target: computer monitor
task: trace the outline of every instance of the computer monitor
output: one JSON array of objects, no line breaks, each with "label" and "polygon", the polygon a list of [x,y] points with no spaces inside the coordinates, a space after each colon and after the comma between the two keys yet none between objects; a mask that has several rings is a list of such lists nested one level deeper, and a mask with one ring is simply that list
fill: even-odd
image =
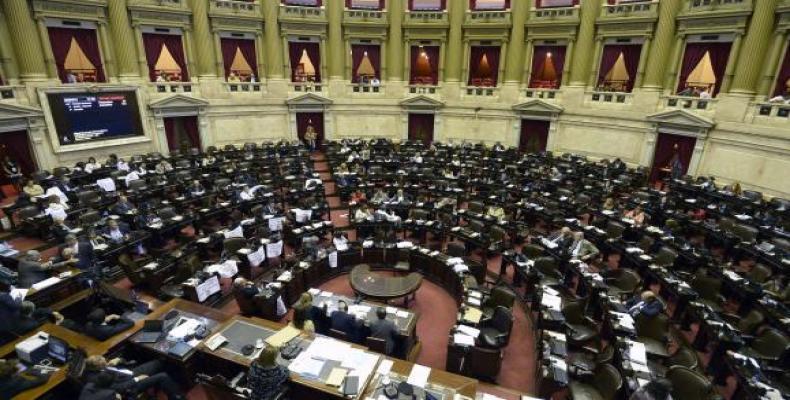
[{"label": "computer monitor", "polygon": [[68,358],[69,350],[69,346],[67,342],[63,340],[52,335],[50,335],[48,341],[48,356],[54,361],[61,363],[66,363]]}]

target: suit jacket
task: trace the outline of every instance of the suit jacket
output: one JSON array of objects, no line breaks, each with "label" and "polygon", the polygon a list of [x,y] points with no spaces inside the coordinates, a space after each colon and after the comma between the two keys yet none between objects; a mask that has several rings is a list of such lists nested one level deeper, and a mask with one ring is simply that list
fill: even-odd
[{"label": "suit jacket", "polygon": [[53,225],[51,229],[53,235],[59,242],[63,242],[64,241],[66,236],[70,233],[70,228],[65,225]]},{"label": "suit jacket", "polygon": [[48,377],[35,375],[24,374],[24,376],[18,375],[14,375],[7,379],[0,380],[0,398],[6,399],[10,399],[18,394],[30,389],[37,387],[47,382]]},{"label": "suit jacket", "polygon": [[[118,229],[123,237],[129,234],[130,230],[128,224],[124,223],[119,223],[118,228]],[[112,236],[111,231],[108,226],[104,231],[103,230],[102,236],[109,241],[112,241]]]},{"label": "suit jacket", "polygon": [[129,212],[135,208],[134,205],[128,202],[126,203],[120,203],[120,202],[115,204],[112,208],[112,212],[115,214],[119,215],[123,215]]},{"label": "suit jacket", "polygon": [[84,333],[98,340],[103,341],[134,326],[134,322],[125,318],[121,318],[108,324],[95,324],[91,322],[85,324]]},{"label": "suit jacket", "polygon": [[[95,256],[93,246],[88,242],[83,241],[79,241],[77,246],[77,250],[76,254],[79,260],[77,266],[80,270],[92,272],[95,261]],[[60,248],[62,249],[69,246],[64,245]]]},{"label": "suit jacket", "polygon": [[[581,260],[585,261],[592,258],[596,256],[599,252],[598,248],[589,241],[583,238],[580,243],[576,241],[572,242],[568,248],[572,255],[577,258]],[[576,252],[576,254],[572,253]]]},{"label": "suit jacket", "polygon": [[79,400],[115,400],[117,392],[111,388],[102,388],[96,387],[94,383],[90,382],[84,386],[80,393]]},{"label": "suit jacket", "polygon": [[19,261],[18,270],[18,282],[20,287],[25,288],[29,288],[34,284],[50,277],[50,268],[43,266],[43,264],[39,262],[26,260]]},{"label": "suit jacket", "polygon": [[395,342],[398,332],[394,322],[384,319],[378,319],[372,323],[370,328],[371,332],[370,336],[386,340],[386,351],[387,355],[391,355],[393,353]]},{"label": "suit jacket", "polygon": [[0,332],[9,332],[19,317],[19,313],[21,306],[21,301],[17,301],[12,298],[8,292],[2,292],[0,295]]},{"label": "suit jacket", "polygon": [[350,337],[351,337],[355,326],[354,322],[355,318],[351,315],[346,312],[342,311],[335,311],[330,315],[331,321],[331,328],[341,331],[345,333]]}]

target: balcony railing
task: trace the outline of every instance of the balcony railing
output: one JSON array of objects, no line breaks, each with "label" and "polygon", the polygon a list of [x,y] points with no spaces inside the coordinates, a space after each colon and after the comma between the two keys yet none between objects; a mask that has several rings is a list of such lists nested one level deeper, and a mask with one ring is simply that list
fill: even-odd
[{"label": "balcony railing", "polygon": [[350,9],[346,9],[344,12],[344,22],[361,23],[387,23],[387,12],[383,10]]},{"label": "balcony railing", "polygon": [[748,7],[752,5],[750,0],[689,0],[689,11],[710,11],[719,9]]},{"label": "balcony railing", "polygon": [[620,3],[616,4],[604,4],[601,18],[633,17],[644,17],[657,16],[658,4],[658,0],[652,0],[652,1]]},{"label": "balcony railing", "polygon": [[465,24],[472,24],[479,23],[488,24],[504,24],[509,25],[511,22],[511,12],[508,10],[500,10],[496,11],[466,11]]},{"label": "balcony railing", "polygon": [[597,103],[624,104],[631,104],[632,100],[632,93],[618,92],[608,92],[594,91],[588,93],[586,97],[590,102]]},{"label": "balcony railing", "polygon": [[422,24],[437,25],[445,25],[449,23],[448,15],[446,11],[421,11],[407,11],[405,21],[404,21],[406,25],[418,25]]},{"label": "balcony railing", "polygon": [[189,9],[187,2],[187,0],[130,0],[128,5],[131,7],[160,8],[170,9],[171,10],[179,10],[188,11]]},{"label": "balcony railing", "polygon": [[467,86],[464,90],[465,96],[484,97],[495,97],[498,93],[498,87]]},{"label": "balcony railing", "polygon": [[569,21],[579,19],[579,6],[574,6],[572,7],[562,7],[540,8],[534,8],[530,10],[531,15],[529,22],[550,22],[558,20]]},{"label": "balcony railing", "polygon": [[252,17],[259,18],[262,16],[259,1],[257,0],[251,2],[247,1],[229,0],[210,0],[210,13],[220,15],[244,17]]},{"label": "balcony railing", "polygon": [[439,86],[427,85],[409,85],[407,90],[408,94],[436,95],[439,90]]},{"label": "balcony railing", "polygon": [[326,13],[324,7],[309,7],[285,5],[280,5],[280,19],[288,19],[320,21],[326,21]]},{"label": "balcony railing", "polygon": [[533,98],[547,100],[554,100],[558,99],[560,93],[559,89],[533,88],[525,88],[524,91],[524,96],[527,98]]},{"label": "balcony railing", "polygon": [[193,93],[194,84],[190,82],[153,82],[149,84],[152,92],[157,93]]},{"label": "balcony railing", "polygon": [[6,85],[4,86],[0,86],[0,100],[14,100],[14,99],[18,100],[21,95],[20,91],[24,88],[20,86],[14,86]]},{"label": "balcony railing", "polygon": [[714,110],[716,102],[716,99],[703,99],[698,97],[680,96],[673,95],[663,97],[664,106],[665,108],[680,109],[684,109],[694,111],[710,112]]},{"label": "balcony railing", "polygon": [[324,89],[322,83],[318,82],[290,82],[294,92],[304,93],[309,92],[322,92]]},{"label": "balcony railing", "polygon": [[790,120],[790,104],[780,103],[756,103],[757,111],[756,116],[760,117],[764,117],[780,119],[785,121]]},{"label": "balcony railing", "polygon": [[263,86],[263,84],[259,82],[224,82],[223,85],[228,92],[254,93],[261,93]]},{"label": "balcony railing", "polygon": [[348,85],[349,91],[352,95],[358,94],[363,95],[384,95],[384,87],[381,85],[377,85],[356,83],[352,83]]}]

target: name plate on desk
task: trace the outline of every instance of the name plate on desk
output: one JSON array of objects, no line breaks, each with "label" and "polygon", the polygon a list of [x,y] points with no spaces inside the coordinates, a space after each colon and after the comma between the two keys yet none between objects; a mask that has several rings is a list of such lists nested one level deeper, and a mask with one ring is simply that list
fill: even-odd
[{"label": "name plate on desk", "polygon": [[219,280],[216,275],[211,277],[202,283],[196,286],[197,298],[199,302],[203,302],[210,296],[221,291]]}]

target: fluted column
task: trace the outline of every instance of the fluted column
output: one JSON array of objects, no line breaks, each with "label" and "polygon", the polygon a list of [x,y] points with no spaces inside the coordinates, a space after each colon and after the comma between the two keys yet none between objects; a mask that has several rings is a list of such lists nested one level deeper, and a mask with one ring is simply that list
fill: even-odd
[{"label": "fluted column", "polygon": [[344,1],[326,1],[324,3],[327,8],[328,30],[328,66],[330,77],[334,79],[343,79],[345,58],[344,53],[344,43],[342,22],[344,13]]},{"label": "fluted column", "polygon": [[525,33],[525,24],[528,18],[530,2],[521,1],[511,2],[511,15],[512,25],[505,67],[505,82],[520,82],[524,65],[524,53],[526,43],[524,39]]},{"label": "fluted column", "polygon": [[31,80],[42,79],[48,77],[41,44],[38,35],[36,25],[30,11],[26,0],[4,0],[2,2],[17,59],[17,64],[20,71],[20,76],[22,80]]},{"label": "fluted column", "polygon": [[393,80],[401,80],[403,73],[403,54],[404,48],[402,30],[402,25],[405,7],[402,0],[390,0],[387,2],[389,23],[387,39],[387,70],[384,79]]},{"label": "fluted column", "polygon": [[770,44],[774,27],[776,0],[761,0],[754,3],[754,10],[742,45],[749,51],[738,58],[731,91],[749,94],[754,94],[761,69],[767,67],[773,69],[774,65],[763,62]]},{"label": "fluted column", "polygon": [[569,38],[568,42],[566,46],[566,55],[564,64],[562,77],[561,86],[566,86],[570,80],[571,72],[570,73],[571,65],[571,61],[574,57],[575,45],[574,47],[575,38]]},{"label": "fluted column", "polygon": [[279,2],[275,1],[262,1],[263,10],[265,22],[265,37],[267,61],[267,77],[276,79],[284,77],[283,52],[283,40],[280,35],[278,22]]},{"label": "fluted column", "polygon": [[135,46],[136,40],[135,35],[130,23],[127,7],[127,0],[114,0],[108,2],[108,14],[109,26],[112,39],[111,46],[113,48],[116,60],[116,68],[119,78],[128,77],[140,77],[140,71],[137,64]]},{"label": "fluted column", "polygon": [[600,62],[604,45],[604,38],[599,36],[600,37],[596,37],[594,48],[594,55],[590,64],[590,73],[587,82],[587,86],[594,88],[598,82],[598,78]]},{"label": "fluted column", "polygon": [[658,18],[654,32],[652,43],[650,45],[642,87],[645,88],[661,88],[666,69],[668,63],[677,62],[668,58],[675,42],[676,17],[680,9],[681,0],[663,0],[658,3]]},{"label": "fluted column", "polygon": [[637,75],[634,81],[634,87],[641,87],[644,78],[646,61],[649,49],[650,49],[651,37],[647,36],[644,41],[640,50],[640,56],[638,65],[637,70]]},{"label": "fluted column", "polygon": [[573,54],[570,85],[575,86],[583,86],[587,83],[590,71],[590,66],[592,62],[592,52],[594,51],[595,39],[595,22],[601,7],[601,0],[586,0],[581,2],[580,19],[574,54]]},{"label": "fluted column", "polygon": [[[684,51],[685,39],[685,35],[679,33],[675,35],[670,58],[665,62],[671,66],[664,75],[664,84],[658,87],[664,87],[665,91],[674,92],[677,85],[676,79],[677,79],[678,68],[681,62],[681,56]],[[657,58],[656,62],[661,62]]]},{"label": "fluted column", "polygon": [[727,64],[726,66],[724,79],[722,81],[720,92],[724,93],[728,92],[734,76],[735,70],[736,60],[738,60],[743,40],[743,32],[737,32],[733,43],[730,52]]},{"label": "fluted column", "polygon": [[783,30],[784,31],[776,31],[771,40],[771,51],[765,63],[767,67],[759,85],[758,94],[762,96],[768,96],[779,72],[781,55],[787,44],[788,32]]},{"label": "fluted column", "polygon": [[6,83],[12,80],[16,81],[19,77],[19,71],[16,64],[16,59],[14,52],[10,34],[5,16],[0,8],[0,70]]},{"label": "fluted column", "polygon": [[214,62],[217,57],[214,50],[214,42],[211,33],[208,12],[208,0],[191,0],[190,4],[192,12],[193,30],[192,35],[194,49],[196,53],[197,63],[197,69],[200,77],[208,76],[209,77],[216,77],[216,70],[214,66]]},{"label": "fluted column", "polygon": [[449,27],[448,38],[446,48],[446,57],[443,57],[440,61],[445,67],[444,81],[460,81],[461,68],[463,63],[468,62],[467,60],[462,60],[464,48],[464,44],[462,34],[467,2],[461,1],[451,1],[447,3],[449,15]]}]

